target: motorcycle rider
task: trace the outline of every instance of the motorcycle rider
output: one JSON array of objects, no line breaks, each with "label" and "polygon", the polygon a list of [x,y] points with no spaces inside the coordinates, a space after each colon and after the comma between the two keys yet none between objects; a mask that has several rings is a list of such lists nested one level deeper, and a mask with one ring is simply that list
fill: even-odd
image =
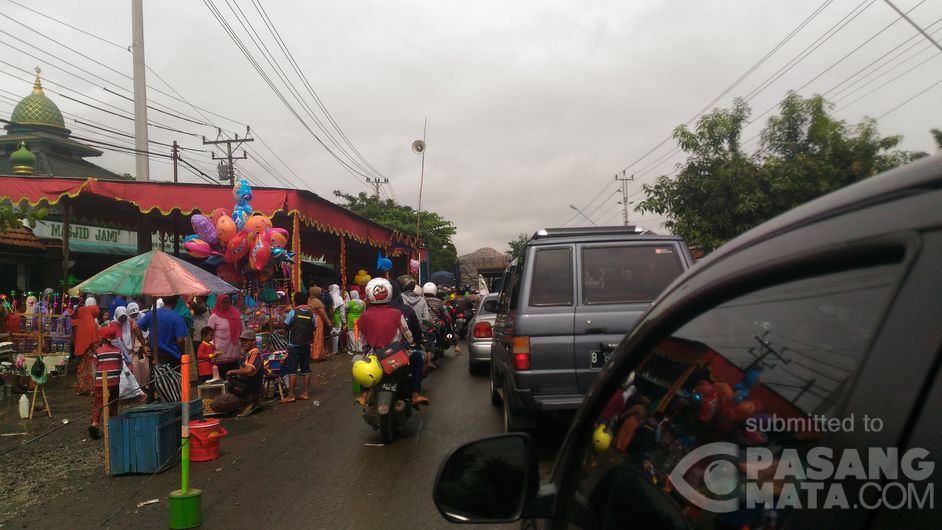
[{"label": "motorcycle rider", "polygon": [[[401,311],[390,305],[394,295],[393,285],[385,278],[375,278],[369,281],[365,289],[369,305],[360,318],[358,323],[365,354],[372,350],[383,350],[399,340],[411,345],[414,340],[405,317]],[[429,399],[420,393],[421,387],[423,356],[421,351],[412,351],[410,355],[410,366],[412,373],[413,390],[411,400],[412,406],[429,405]],[[367,391],[356,399],[361,406],[367,406]]]},{"label": "motorcycle rider", "polygon": [[416,282],[410,275],[402,275],[397,278],[397,282],[402,290],[402,301],[407,305],[413,308],[423,328],[426,329],[433,324],[432,320],[426,300],[421,296],[415,292]]},{"label": "motorcycle rider", "polygon": [[[432,320],[440,323],[444,328],[446,333],[450,333],[456,337],[453,323],[443,301],[438,296],[438,288],[436,284],[432,282],[426,282],[422,288],[424,298],[429,309]],[[461,353],[460,345],[455,341],[455,353]]]}]

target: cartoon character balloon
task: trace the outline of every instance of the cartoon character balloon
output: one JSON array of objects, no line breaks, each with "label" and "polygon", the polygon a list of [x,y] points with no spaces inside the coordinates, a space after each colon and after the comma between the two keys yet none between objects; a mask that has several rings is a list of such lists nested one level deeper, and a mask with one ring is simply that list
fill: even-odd
[{"label": "cartoon character balloon", "polygon": [[387,257],[383,256],[381,251],[378,251],[377,268],[378,272],[385,272],[391,270],[392,266],[392,261]]},{"label": "cartoon character balloon", "polygon": [[270,279],[276,265],[281,265],[284,271],[287,264],[293,263],[294,254],[286,249],[289,237],[288,230],[273,227],[269,217],[259,214],[254,215],[251,203],[253,196],[249,183],[241,178],[233,187],[234,208],[231,212],[225,208],[215,208],[209,217],[202,214],[194,214],[190,220],[196,233],[184,238],[184,247],[192,257],[206,258],[204,265],[218,266],[217,275],[230,283],[239,284],[246,278],[264,282]]}]

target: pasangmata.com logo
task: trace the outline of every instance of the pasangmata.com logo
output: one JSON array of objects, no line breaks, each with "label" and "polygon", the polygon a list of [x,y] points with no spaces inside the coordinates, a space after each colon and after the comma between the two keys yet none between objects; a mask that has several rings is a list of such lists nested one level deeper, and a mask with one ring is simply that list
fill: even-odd
[{"label": "pasangmata.com logo", "polygon": [[901,452],[898,448],[868,448],[866,453],[852,449],[838,451],[828,447],[814,447],[802,453],[788,447],[776,453],[765,447],[742,447],[730,442],[716,442],[701,446],[684,456],[672,470],[670,477],[673,488],[696,507],[716,513],[726,513],[759,507],[782,509],[878,509],[934,509],[934,484],[928,480],[935,466],[927,450],[915,447]]}]

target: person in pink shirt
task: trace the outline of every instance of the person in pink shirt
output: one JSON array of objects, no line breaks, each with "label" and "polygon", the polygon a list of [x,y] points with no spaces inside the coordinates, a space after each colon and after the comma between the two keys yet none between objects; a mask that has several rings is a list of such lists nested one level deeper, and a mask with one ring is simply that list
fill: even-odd
[{"label": "person in pink shirt", "polygon": [[240,312],[232,305],[232,301],[229,295],[219,295],[207,324],[214,332],[213,344],[218,355],[212,360],[219,369],[220,374],[224,374],[229,370],[238,368],[243,355],[238,339],[243,331],[243,326]]}]

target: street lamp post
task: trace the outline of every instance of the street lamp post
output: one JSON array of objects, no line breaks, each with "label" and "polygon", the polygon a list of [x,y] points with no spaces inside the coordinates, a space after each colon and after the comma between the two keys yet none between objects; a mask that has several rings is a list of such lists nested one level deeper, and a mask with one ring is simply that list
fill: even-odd
[{"label": "street lamp post", "polygon": [[586,219],[594,226],[599,226],[593,220],[573,204],[570,204],[569,207],[574,210],[580,214]]}]

